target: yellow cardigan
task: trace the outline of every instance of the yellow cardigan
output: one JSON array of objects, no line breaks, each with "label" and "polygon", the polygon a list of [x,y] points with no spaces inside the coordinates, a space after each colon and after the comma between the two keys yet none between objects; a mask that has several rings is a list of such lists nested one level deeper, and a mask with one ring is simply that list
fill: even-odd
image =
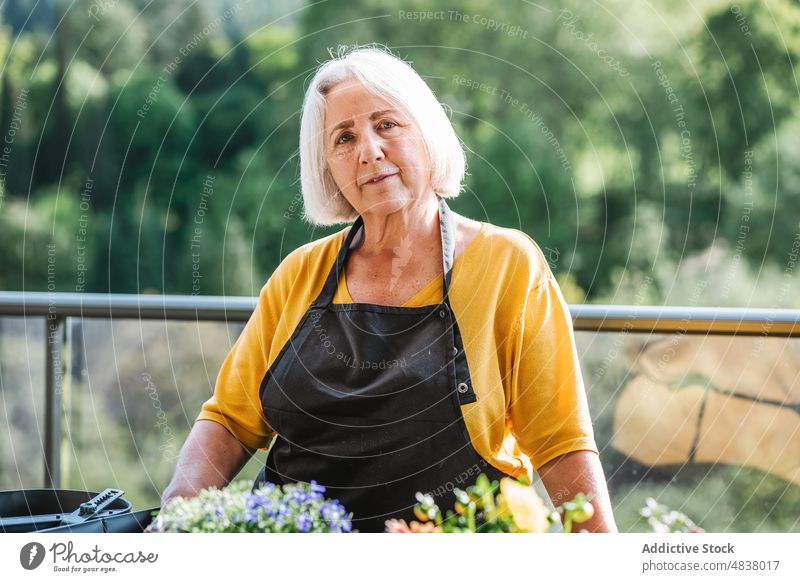
[{"label": "yellow cardigan", "polygon": [[[548,264],[537,244],[522,231],[483,223],[479,233],[453,264],[450,301],[461,333],[477,401],[461,407],[474,449],[488,462],[508,475],[533,477],[533,472],[552,459],[572,451],[585,450],[597,452],[568,309]],[[203,406],[198,418],[216,421],[228,429],[241,442],[253,448],[267,448],[275,434],[264,420],[259,392],[264,375],[319,292],[343,242],[344,230],[300,247],[285,258],[261,290],[256,309],[222,365],[212,397]],[[404,305],[410,307],[438,304],[442,299],[442,278],[441,274]],[[343,273],[333,303],[352,303]]]}]

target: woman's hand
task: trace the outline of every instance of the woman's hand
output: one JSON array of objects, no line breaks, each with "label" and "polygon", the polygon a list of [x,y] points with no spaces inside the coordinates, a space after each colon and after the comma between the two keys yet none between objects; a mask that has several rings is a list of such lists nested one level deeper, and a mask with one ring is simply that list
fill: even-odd
[{"label": "woman's hand", "polygon": [[175,497],[193,497],[198,495],[201,490],[213,486],[221,488],[227,485],[253,455],[256,450],[245,446],[220,424],[209,420],[198,420],[194,425],[180,453],[172,480],[162,495],[161,507],[165,506],[169,500]]},{"label": "woman's hand", "polygon": [[597,454],[592,451],[575,451],[556,458],[542,466],[538,472],[554,505],[558,506],[572,499],[581,492],[591,496],[591,503],[594,508],[594,516],[586,522],[581,523],[576,527],[592,532],[617,532],[603,471]]}]

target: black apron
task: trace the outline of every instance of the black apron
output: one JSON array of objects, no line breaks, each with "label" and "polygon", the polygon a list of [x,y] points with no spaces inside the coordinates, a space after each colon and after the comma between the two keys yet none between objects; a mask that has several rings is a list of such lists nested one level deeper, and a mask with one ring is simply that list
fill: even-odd
[{"label": "black apron", "polygon": [[443,303],[420,307],[401,307],[359,303],[338,305],[332,302],[352,242],[364,225],[360,216],[350,230],[320,292],[265,375],[259,391],[266,421],[277,434],[255,486],[265,481],[277,484],[315,480],[326,488],[325,497],[338,499],[353,514],[353,528],[363,532],[383,532],[385,519],[392,518],[414,519],[415,491],[431,494],[444,513],[454,505],[453,488],[465,489],[483,472],[492,480],[506,476],[482,458],[473,448],[460,407],[476,401],[459,330],[448,296],[454,252],[453,222],[448,205],[439,197],[439,219],[442,243],[444,276]]}]

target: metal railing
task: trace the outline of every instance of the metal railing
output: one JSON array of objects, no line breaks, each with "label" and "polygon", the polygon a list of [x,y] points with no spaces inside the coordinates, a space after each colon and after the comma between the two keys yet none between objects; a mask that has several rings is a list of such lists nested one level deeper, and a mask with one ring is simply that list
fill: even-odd
[{"label": "metal railing", "polygon": [[[60,391],[58,387],[62,377],[60,368],[66,318],[141,319],[155,320],[244,322],[249,318],[258,299],[251,297],[54,293],[44,292],[0,292],[0,316],[43,317],[46,330],[45,363],[45,414],[44,477],[45,487],[53,487],[60,479],[59,443],[61,438]],[[569,305],[575,331],[639,333],[763,336],[775,337],[800,337],[800,310],[765,309],[587,305]]]}]

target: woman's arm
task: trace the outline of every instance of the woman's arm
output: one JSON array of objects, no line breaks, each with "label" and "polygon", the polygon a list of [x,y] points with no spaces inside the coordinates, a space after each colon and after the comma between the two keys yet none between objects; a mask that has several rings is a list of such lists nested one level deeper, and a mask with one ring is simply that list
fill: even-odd
[{"label": "woman's arm", "polygon": [[162,495],[161,506],[163,507],[171,498],[179,496],[188,497],[196,496],[200,490],[213,486],[221,488],[228,484],[252,456],[256,450],[245,446],[220,424],[209,420],[198,420],[194,425],[180,453],[172,480]]},{"label": "woman's arm", "polygon": [[556,458],[541,467],[538,472],[555,507],[571,500],[579,493],[591,494],[591,502],[594,507],[594,516],[588,521],[573,525],[573,532],[585,529],[590,532],[617,532],[609,496],[603,471],[598,455],[592,451],[575,451]]}]

